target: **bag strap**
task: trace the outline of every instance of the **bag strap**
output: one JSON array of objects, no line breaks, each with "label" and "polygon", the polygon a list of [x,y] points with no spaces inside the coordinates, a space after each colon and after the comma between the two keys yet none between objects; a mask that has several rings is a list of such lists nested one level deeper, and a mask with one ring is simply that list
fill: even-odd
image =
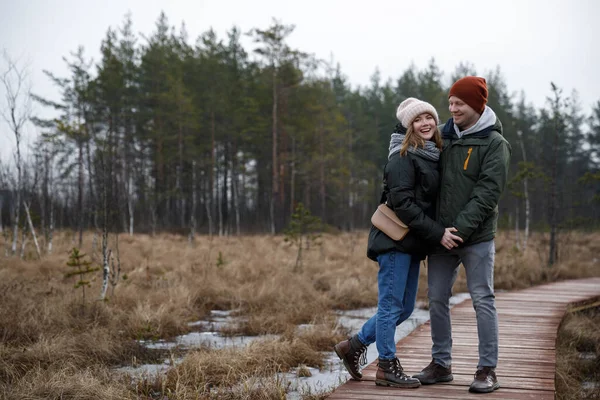
[{"label": "bag strap", "polygon": [[385,177],[385,170],[387,166],[387,161],[383,169],[382,184],[383,182],[383,190],[380,199],[379,204],[382,204],[387,203],[388,199],[388,195],[389,191]]},{"label": "bag strap", "polygon": [[382,192],[380,199],[379,204],[382,204],[387,203],[388,196],[387,195],[388,192],[384,189]]}]

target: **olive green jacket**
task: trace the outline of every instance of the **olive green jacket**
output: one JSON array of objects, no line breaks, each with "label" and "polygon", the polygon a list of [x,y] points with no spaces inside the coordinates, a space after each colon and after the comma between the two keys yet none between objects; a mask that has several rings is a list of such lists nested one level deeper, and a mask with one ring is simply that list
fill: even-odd
[{"label": "olive green jacket", "polygon": [[443,148],[440,160],[441,179],[436,218],[444,227],[457,227],[458,235],[465,241],[461,246],[492,240],[497,230],[498,202],[507,182],[511,152],[511,146],[502,135],[502,125],[494,114],[495,123],[476,132],[466,134],[459,138],[454,128],[454,123],[451,118],[441,129],[443,140]]}]

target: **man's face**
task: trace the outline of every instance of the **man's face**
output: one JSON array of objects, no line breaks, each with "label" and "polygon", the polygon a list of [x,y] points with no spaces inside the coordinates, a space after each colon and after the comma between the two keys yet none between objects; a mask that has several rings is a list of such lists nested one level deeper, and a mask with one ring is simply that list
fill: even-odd
[{"label": "man's face", "polygon": [[449,99],[449,111],[451,112],[454,122],[461,130],[465,130],[469,128],[475,124],[481,116],[467,104],[459,98],[455,96],[451,96]]}]

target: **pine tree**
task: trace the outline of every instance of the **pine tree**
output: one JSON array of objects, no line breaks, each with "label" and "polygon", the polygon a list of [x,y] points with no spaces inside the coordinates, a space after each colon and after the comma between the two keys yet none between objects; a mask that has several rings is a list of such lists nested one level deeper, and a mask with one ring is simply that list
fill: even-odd
[{"label": "pine tree", "polygon": [[559,158],[559,154],[564,154],[564,148],[565,132],[566,128],[565,123],[565,101],[562,95],[562,90],[553,83],[551,83],[552,97],[548,99],[550,107],[550,134],[551,152],[549,155],[551,158],[549,184],[550,182],[550,201],[548,211],[548,220],[550,228],[550,239],[548,265],[553,266],[558,260],[558,243],[557,234],[559,222],[558,217],[559,200],[558,185],[559,175],[566,157],[564,155]]},{"label": "pine tree", "polygon": [[592,115],[588,118],[589,127],[589,131],[586,137],[587,141],[590,146],[590,161],[592,165],[595,170],[600,170],[600,101],[597,101],[592,109]]},{"label": "pine tree", "polygon": [[281,230],[283,217],[283,191],[280,180],[280,120],[280,114],[279,109],[282,90],[298,85],[303,79],[301,71],[296,67],[302,62],[306,60],[307,55],[297,50],[292,50],[285,41],[295,28],[293,25],[285,25],[274,19],[271,26],[267,30],[255,29],[251,32],[255,42],[262,46],[253,50],[264,58],[265,64],[270,73],[272,94],[271,146],[272,150],[271,165],[272,174],[271,185],[270,213],[271,233],[275,234]]},{"label": "pine tree", "polygon": [[66,264],[71,268],[65,275],[65,278],[69,278],[75,276],[79,276],[74,285],[74,289],[82,288],[82,310],[84,310],[86,301],[85,294],[85,288],[91,286],[90,282],[87,278],[88,275],[99,270],[99,267],[92,267],[92,261],[85,259],[86,255],[85,253],[80,253],[78,248],[74,247],[69,254],[69,259]]},{"label": "pine tree", "polygon": [[[85,181],[86,151],[88,156],[87,168],[90,173],[88,177],[91,188],[93,176],[89,155],[89,142],[92,137],[91,133],[92,117],[90,64],[85,58],[83,47],[79,47],[76,53],[72,53],[73,60],[64,59],[71,73],[71,78],[59,78],[48,71],[43,71],[61,91],[62,102],[59,103],[34,95],[34,99],[43,105],[53,108],[61,113],[59,117],[53,120],[46,120],[36,119],[35,121],[39,126],[50,128],[51,132],[47,133],[48,139],[60,144],[60,156],[58,165],[62,173],[62,177],[68,177],[73,169],[77,168],[77,219],[77,230],[79,234],[79,246],[81,247],[83,239],[83,232],[85,224],[85,187]],[[94,194],[90,192],[90,198],[94,198]]]},{"label": "pine tree", "polygon": [[298,272],[302,267],[302,257],[303,251],[311,247],[309,246],[316,244],[321,235],[319,233],[323,227],[320,219],[312,215],[308,209],[307,210],[301,202],[296,205],[296,206],[288,227],[284,232],[285,236],[284,240],[297,248],[297,255],[293,271]]}]

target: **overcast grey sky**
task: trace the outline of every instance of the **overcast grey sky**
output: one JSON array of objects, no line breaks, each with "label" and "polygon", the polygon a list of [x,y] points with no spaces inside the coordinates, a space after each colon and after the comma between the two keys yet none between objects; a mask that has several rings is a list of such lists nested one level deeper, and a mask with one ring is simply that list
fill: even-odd
[{"label": "overcast grey sky", "polygon": [[[274,16],[285,24],[294,24],[296,29],[289,39],[290,46],[328,60],[332,56],[353,85],[366,85],[377,66],[383,78],[397,78],[412,63],[423,69],[433,56],[447,80],[460,61],[473,63],[479,74],[499,66],[510,92],[525,91],[527,99],[537,107],[544,106],[552,80],[568,94],[574,89],[578,90],[582,105],[587,112],[600,97],[600,23],[600,0],[504,0],[498,1],[476,0],[373,0],[369,1],[307,0],[291,2],[283,0],[172,0],[168,1],[146,0],[26,0],[22,1],[0,0],[0,48],[6,48],[13,58],[29,60],[33,92],[57,100],[59,94],[41,71],[47,69],[59,76],[68,76],[62,57],[84,45],[87,56],[98,62],[100,44],[108,28],[120,26],[126,13],[131,11],[135,32],[151,35],[161,10],[165,12],[171,25],[179,26],[185,21],[191,42],[200,34],[213,27],[221,39],[234,24],[244,32],[256,27],[267,28]],[[3,161],[13,142],[5,124],[0,123],[0,156]],[[29,132],[30,141],[36,130],[30,127]]]}]

